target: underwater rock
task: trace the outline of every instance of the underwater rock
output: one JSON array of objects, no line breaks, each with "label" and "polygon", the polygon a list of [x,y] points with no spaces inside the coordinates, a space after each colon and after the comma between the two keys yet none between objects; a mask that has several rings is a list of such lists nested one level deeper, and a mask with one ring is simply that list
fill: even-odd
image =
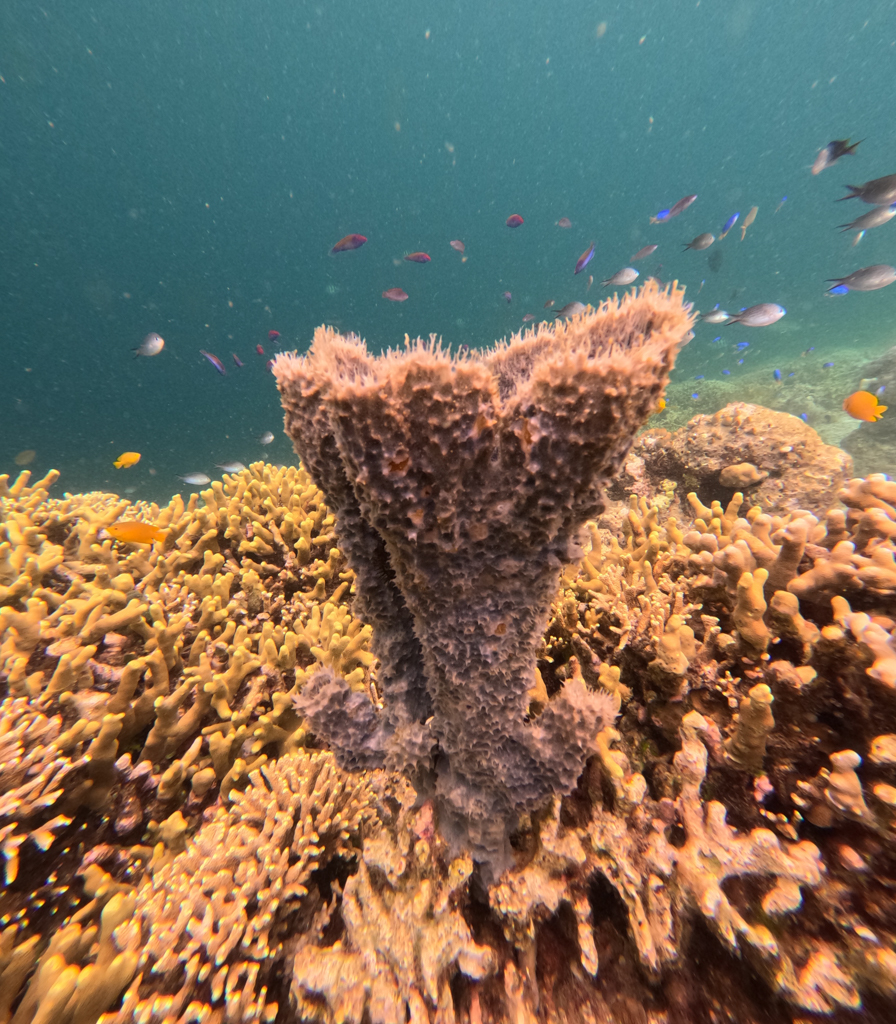
[{"label": "underwater rock", "polygon": [[[772,514],[802,508],[823,515],[836,501],[838,491],[852,475],[852,458],[836,447],[824,444],[815,430],[797,417],[756,405],[734,401],[712,415],[697,415],[675,433],[660,429],[647,430],[636,440],[623,473],[609,493],[619,500],[632,491],[654,493],[668,488],[667,480],[676,484],[680,501],[691,490],[704,500],[749,486],[748,500]],[[733,477],[732,468],[746,463],[767,476],[755,484]]]}]

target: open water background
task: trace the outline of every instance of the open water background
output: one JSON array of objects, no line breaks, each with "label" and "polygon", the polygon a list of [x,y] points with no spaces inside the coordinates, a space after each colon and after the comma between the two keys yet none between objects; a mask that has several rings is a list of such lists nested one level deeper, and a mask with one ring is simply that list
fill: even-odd
[{"label": "open water background", "polygon": [[[57,492],[104,488],[162,501],[182,486],[176,476],[230,459],[290,460],[272,375],[265,371],[269,329],[281,331],[280,347],[305,349],[320,322],[360,333],[375,350],[435,332],[450,344],[486,345],[520,327],[524,312],[540,315],[544,301],[599,300],[599,284],[649,241],[661,246],[639,269],[684,281],[702,309],[780,302],[789,315],[767,331],[730,330],[751,341],[750,359],[773,366],[814,344],[819,357],[846,348],[858,360],[896,341],[896,288],[827,299],[825,280],[873,263],[896,263],[896,223],[872,230],[857,248],[834,227],[872,209],[856,200],[835,206],[844,182],[858,183],[896,171],[896,124],[891,113],[896,67],[896,4],[879,0],[714,0],[631,2],[431,0],[266,0],[184,4],[182,0],[96,0],[92,2],[3,0],[0,20],[0,472],[14,472],[17,452],[36,449],[32,471],[62,470]],[[680,252],[682,243],[757,204],[760,214],[741,243],[739,227],[708,251],[724,253],[718,273],[708,270],[706,253]],[[719,328],[703,326],[681,357],[678,378],[705,372]],[[820,146],[846,136],[865,140],[857,153],[815,178],[808,171]],[[649,216],[693,191],[700,197],[680,218],[652,228]],[[160,357],[134,360],[130,351],[151,330],[167,340]],[[575,259],[594,240],[594,287],[585,295],[588,273],[572,278]],[[350,231],[369,236],[364,248],[330,258],[328,248]],[[111,463],[125,449],[143,453],[138,467],[116,472]],[[427,266],[404,263],[401,256],[421,248],[433,257]],[[228,367],[222,378],[198,352],[214,351]],[[380,298],[393,285],[411,295],[401,306]],[[456,237],[466,242],[466,263],[447,244]],[[266,449],[254,439],[268,428],[278,439]],[[526,219],[517,231],[504,226],[511,212]]]}]

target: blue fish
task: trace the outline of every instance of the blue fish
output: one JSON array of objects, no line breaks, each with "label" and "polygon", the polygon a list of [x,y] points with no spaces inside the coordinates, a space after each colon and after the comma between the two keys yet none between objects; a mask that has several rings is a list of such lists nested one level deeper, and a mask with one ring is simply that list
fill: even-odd
[{"label": "blue fish", "polygon": [[742,358],[737,361],[738,366],[739,365],[743,365],[744,361],[744,359]]},{"label": "blue fish", "polygon": [[712,340],[712,343],[715,343],[720,341],[721,340],[721,336],[718,336]]},{"label": "blue fish", "polygon": [[699,393],[696,393],[696,392],[691,394],[691,398],[695,400],[699,399]]},{"label": "blue fish", "polygon": [[782,379],[782,375],[780,369],[775,369],[773,373],[774,378],[776,381],[780,381]]},{"label": "blue fish", "polygon": [[218,357],[213,354],[201,349],[200,348],[200,353],[209,361],[220,374],[226,375],[226,370]]},{"label": "blue fish", "polygon": [[700,380],[705,379],[705,375],[700,375],[695,376],[695,381],[699,381]]},{"label": "blue fish", "polygon": [[670,209],[665,209],[658,212],[655,217],[651,218],[651,223],[659,223],[664,221],[668,219],[670,215]]},{"label": "blue fish", "polygon": [[724,375],[730,375],[730,373],[731,371],[727,369],[724,369],[720,372]]},{"label": "blue fish", "polygon": [[827,362],[822,365],[822,368],[827,369],[834,367],[834,362]]},{"label": "blue fish", "polygon": [[736,223],[739,217],[739,212],[736,212],[727,220],[719,236],[719,240],[723,239]]},{"label": "blue fish", "polygon": [[593,259],[595,248],[594,243],[591,243],[590,247],[580,256],[575,265],[574,274],[579,274],[588,264]]},{"label": "blue fish", "polygon": [[827,293],[830,295],[843,295],[848,293],[850,289],[847,285],[843,284],[838,284],[829,289]]},{"label": "blue fish", "polygon": [[794,373],[793,371],[788,373],[788,378],[796,376],[795,375],[795,371]]},{"label": "blue fish", "polygon": [[736,349],[741,351],[748,347],[750,343],[745,341],[737,344]]},{"label": "blue fish", "polygon": [[886,385],[882,385],[875,391],[876,397],[880,398],[884,393],[886,389]]},{"label": "blue fish", "polygon": [[805,422],[808,423],[808,413],[804,412],[800,414],[800,418]]}]

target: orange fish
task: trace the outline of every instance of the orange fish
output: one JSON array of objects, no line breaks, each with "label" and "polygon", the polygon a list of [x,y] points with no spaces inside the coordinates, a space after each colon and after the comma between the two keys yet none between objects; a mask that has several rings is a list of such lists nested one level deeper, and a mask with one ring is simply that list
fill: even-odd
[{"label": "orange fish", "polygon": [[155,541],[164,541],[167,536],[167,532],[149,523],[138,521],[120,521],[106,527],[106,531],[113,539],[132,544],[149,544]]},{"label": "orange fish", "polygon": [[129,468],[137,464],[141,458],[141,454],[136,452],[123,452],[113,464],[117,468]]},{"label": "orange fish", "polygon": [[843,403],[843,409],[853,418],[867,422],[874,422],[880,419],[888,407],[880,404],[876,396],[868,391],[857,391],[846,398]]}]

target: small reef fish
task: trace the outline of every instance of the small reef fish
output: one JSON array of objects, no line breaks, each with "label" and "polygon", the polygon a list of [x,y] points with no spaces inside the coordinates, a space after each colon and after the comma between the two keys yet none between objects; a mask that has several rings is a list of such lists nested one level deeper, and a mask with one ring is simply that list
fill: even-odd
[{"label": "small reef fish", "polygon": [[135,358],[142,356],[147,357],[151,357],[157,355],[163,350],[165,343],[159,334],[153,332],[146,335],[140,345],[132,350]]},{"label": "small reef fish", "polygon": [[896,216],[896,202],[889,205],[877,207],[847,224],[837,225],[842,231],[857,230],[863,232],[868,229],[883,225]]},{"label": "small reef fish", "polygon": [[882,206],[889,205],[896,201],[896,173],[876,179],[871,180],[859,186],[849,185],[844,186],[850,190],[850,194],[842,197],[838,201],[842,201],[853,198],[859,198],[864,202],[871,205]]},{"label": "small reef fish", "polygon": [[136,452],[124,452],[113,463],[114,467],[119,469],[124,468],[129,468],[137,464],[141,458],[141,454]]},{"label": "small reef fish", "polygon": [[634,262],[640,259],[645,258],[655,252],[658,247],[658,244],[653,244],[645,246],[632,256],[630,262]]},{"label": "small reef fish", "polygon": [[726,375],[726,376],[730,375],[731,371],[730,370],[726,368],[721,370],[722,375]]},{"label": "small reef fish", "polygon": [[265,367],[268,371],[273,372],[273,369],[275,360],[273,358],[266,361]]},{"label": "small reef fish", "polygon": [[654,224],[665,222],[679,215],[693,203],[697,197],[697,193],[683,197],[668,210],[662,210],[654,217],[650,217],[650,223]]},{"label": "small reef fish", "polygon": [[524,219],[519,214],[513,214],[507,218],[506,225],[511,228],[516,228],[520,226],[524,223]]},{"label": "small reef fish", "polygon": [[530,322],[534,320],[534,314],[525,314],[522,319],[522,322],[525,323]]},{"label": "small reef fish", "polygon": [[586,288],[586,293],[592,287],[593,283],[594,280],[593,275],[589,275],[588,282]]},{"label": "small reef fish", "polygon": [[216,464],[217,468],[221,469],[225,472],[233,474],[234,473],[240,472],[246,469],[245,465],[237,461],[232,461],[221,464]]},{"label": "small reef fish", "polygon": [[829,292],[835,294],[844,294],[843,289],[858,291],[868,291],[877,290],[892,284],[896,279],[896,268],[889,265],[881,264],[862,268],[843,278],[827,280],[836,282]]},{"label": "small reef fish", "polygon": [[774,212],[776,215],[787,201],[788,197],[786,195],[781,198]]},{"label": "small reef fish", "polygon": [[555,300],[547,300],[549,301],[545,302],[543,308],[546,309],[551,308],[554,304]]},{"label": "small reef fish", "polygon": [[465,246],[462,240],[452,240],[448,243],[454,250],[462,254],[465,252]]},{"label": "small reef fish", "polygon": [[863,139],[851,145],[849,139],[832,141],[820,150],[812,166],[811,173],[816,176],[835,163],[841,157],[845,155],[853,155],[857,147]]},{"label": "small reef fish", "polygon": [[150,523],[139,521],[129,521],[125,520],[114,523],[105,528],[108,535],[114,539],[128,544],[149,544],[155,541],[164,541],[167,536],[167,531],[157,527]]},{"label": "small reef fish", "polygon": [[256,353],[262,356],[265,355],[265,351],[263,347],[259,342],[256,346]]},{"label": "small reef fish", "polygon": [[666,400],[664,398],[660,398],[657,403],[655,411],[656,414],[663,412],[667,406]]},{"label": "small reef fish", "polygon": [[366,243],[367,237],[360,234],[350,234],[345,236],[334,244],[330,251],[331,255],[336,253],[354,250],[359,248]]},{"label": "small reef fish", "polygon": [[578,301],[573,301],[556,311],[554,315],[558,319],[569,319],[586,311],[588,307],[584,304]]},{"label": "small reef fish", "polygon": [[407,300],[409,296],[404,290],[399,287],[393,287],[382,292],[382,297],[394,302],[403,302]]},{"label": "small reef fish", "polygon": [[823,364],[822,365],[822,369],[829,369],[834,367],[835,363],[831,361],[832,362],[827,362]]},{"label": "small reef fish", "polygon": [[561,217],[557,222],[557,226],[563,229],[568,229],[572,227],[572,224],[569,218],[565,217]]},{"label": "small reef fish", "polygon": [[15,456],[14,461],[15,465],[21,467],[31,464],[34,460],[36,456],[36,450],[30,449],[22,450]]},{"label": "small reef fish", "polygon": [[723,240],[733,227],[739,218],[740,214],[736,212],[727,220],[719,236],[719,240]]},{"label": "small reef fish", "polygon": [[746,232],[755,220],[758,212],[758,206],[754,206],[749,211],[741,227],[741,241],[745,239]]},{"label": "small reef fish", "polygon": [[280,332],[272,329],[268,333],[268,337],[271,342],[276,342],[280,336]]},{"label": "small reef fish", "polygon": [[807,423],[809,422],[808,417],[808,413],[804,412],[800,414],[800,418],[805,422]]},{"label": "small reef fish", "polygon": [[232,353],[232,357],[235,365],[240,368],[244,366],[244,364],[236,354],[237,353]]},{"label": "small reef fish", "polygon": [[404,257],[405,261],[420,263],[427,263],[431,261],[431,257],[426,253],[421,251],[422,252],[414,252],[409,254]]},{"label": "small reef fish", "polygon": [[732,314],[729,323],[740,323],[745,326],[754,327],[763,327],[773,324],[779,320],[786,314],[786,310],[780,305],[773,303],[762,303],[747,308],[736,314]]},{"label": "small reef fish", "polygon": [[263,445],[267,445],[273,442],[274,438],[274,434],[270,431],[264,431],[257,439],[259,443]]},{"label": "small reef fish", "polygon": [[215,355],[204,350],[200,349],[200,353],[208,360],[221,375],[226,375],[226,371],[220,359]]},{"label": "small reef fish", "polygon": [[589,247],[578,259],[575,265],[574,274],[575,275],[579,274],[588,264],[593,258],[595,249],[594,242]]},{"label": "small reef fish", "polygon": [[625,286],[630,284],[636,280],[639,276],[639,271],[631,267],[627,267],[618,271],[608,279],[601,282],[601,285],[605,287],[618,285]]},{"label": "small reef fish", "polygon": [[866,422],[874,422],[880,419],[888,407],[879,404],[877,396],[867,391],[857,391],[848,396],[843,403],[843,409],[852,418]]},{"label": "small reef fish", "polygon": [[727,311],[721,309],[717,303],[710,312],[700,315],[702,322],[713,324],[721,323],[728,320],[730,315]]},{"label": "small reef fish", "polygon": [[782,377],[782,373],[781,373],[780,369],[775,369],[773,372],[773,376],[776,381],[781,381]]},{"label": "small reef fish", "polygon": [[512,300],[512,293],[509,291],[503,291],[502,296],[509,305]]},{"label": "small reef fish", "polygon": [[683,250],[704,250],[710,247],[715,242],[715,236],[708,232],[696,236],[690,243],[683,243]]},{"label": "small reef fish", "polygon": [[199,486],[202,485],[209,484],[211,481],[210,477],[206,474],[197,472],[184,475],[177,477],[187,484]]}]

